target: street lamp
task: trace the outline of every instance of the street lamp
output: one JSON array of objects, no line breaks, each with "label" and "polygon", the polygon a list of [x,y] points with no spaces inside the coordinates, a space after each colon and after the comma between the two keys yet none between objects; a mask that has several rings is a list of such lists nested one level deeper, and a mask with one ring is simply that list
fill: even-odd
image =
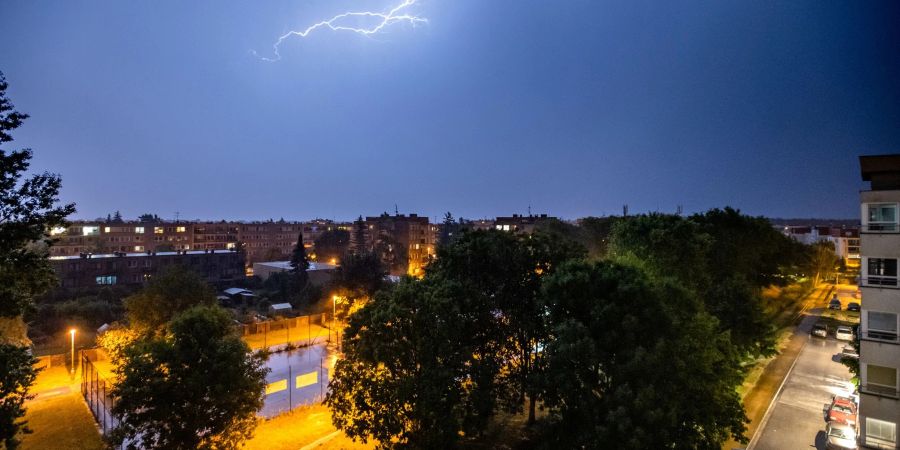
[{"label": "street lamp", "polygon": [[71,339],[71,371],[74,375],[75,371],[75,341],[76,329],[72,327],[69,332]]}]

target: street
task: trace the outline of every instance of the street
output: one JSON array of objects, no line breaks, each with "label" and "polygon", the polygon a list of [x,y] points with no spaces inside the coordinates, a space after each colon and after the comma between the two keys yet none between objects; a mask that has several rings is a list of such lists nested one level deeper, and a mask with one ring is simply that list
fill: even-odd
[{"label": "street", "polygon": [[[784,384],[763,421],[760,431],[747,448],[757,450],[815,448],[820,450],[825,448],[825,438],[823,412],[824,405],[830,402],[834,394],[847,394],[852,375],[846,367],[840,363],[838,355],[846,343],[835,339],[831,334],[828,338],[810,337],[809,332],[823,310],[820,306],[810,311],[799,326],[799,331],[805,333],[806,342]],[[838,294],[845,306],[850,300],[855,289],[838,289]]]}]

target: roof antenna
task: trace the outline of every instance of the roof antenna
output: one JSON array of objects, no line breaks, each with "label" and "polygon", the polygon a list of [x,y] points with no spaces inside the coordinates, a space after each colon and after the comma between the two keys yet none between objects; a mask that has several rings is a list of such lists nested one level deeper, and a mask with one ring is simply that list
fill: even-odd
[{"label": "roof antenna", "polygon": [[179,210],[174,212],[175,218],[175,222],[178,223],[180,214]]},{"label": "roof antenna", "polygon": [[399,216],[400,215],[400,211],[401,210],[397,209],[397,205],[398,204],[394,203],[394,214],[395,216]]},{"label": "roof antenna", "polygon": [[531,206],[529,203],[528,208],[528,216],[531,217],[532,215]]}]

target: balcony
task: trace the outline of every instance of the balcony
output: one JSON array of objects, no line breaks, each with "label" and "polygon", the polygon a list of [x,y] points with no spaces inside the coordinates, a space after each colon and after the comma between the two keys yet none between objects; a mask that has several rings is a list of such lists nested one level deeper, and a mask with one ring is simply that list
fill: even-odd
[{"label": "balcony", "polygon": [[864,384],[860,386],[860,392],[866,394],[874,395],[882,397],[891,398],[897,399],[900,398],[900,393],[896,386],[886,386],[875,384]]},{"label": "balcony", "polygon": [[900,344],[900,338],[898,338],[898,334],[895,332],[879,331],[869,330],[861,333],[860,339],[871,341],[883,343]]},{"label": "balcony", "polygon": [[894,288],[898,288],[898,278],[895,276],[884,276],[868,275],[867,277],[863,277],[860,281],[860,286],[867,287]]},{"label": "balcony", "polygon": [[863,233],[900,233],[900,224],[891,222],[871,222],[866,224],[862,225],[860,231]]}]

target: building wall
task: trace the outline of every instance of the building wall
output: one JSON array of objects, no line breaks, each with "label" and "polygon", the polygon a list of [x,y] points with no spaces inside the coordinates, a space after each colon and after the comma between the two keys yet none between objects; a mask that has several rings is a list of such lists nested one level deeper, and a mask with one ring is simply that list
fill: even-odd
[{"label": "building wall", "polygon": [[[897,205],[900,201],[900,186],[892,186],[886,190],[884,184],[879,184],[882,190],[861,192],[861,215],[860,250],[862,262],[860,270],[862,301],[860,344],[861,393],[859,414],[860,418],[860,444],[870,448],[897,448],[896,436],[900,422],[900,347],[897,337],[897,326],[900,315],[900,285],[897,281],[898,272],[879,269],[879,264],[870,264],[875,258],[900,259],[900,234],[897,226],[868,227],[869,207],[872,203],[886,203]],[[894,332],[871,334],[870,321],[872,313],[879,313],[894,317]],[[894,370],[893,386],[872,385],[869,373],[873,364]],[[877,439],[874,435],[875,421],[882,421],[878,427],[893,429],[894,442]],[[873,173],[863,169],[863,180],[875,180]],[[895,222],[900,209],[894,209]],[[865,160],[861,158],[861,165],[866,168]],[[900,156],[896,156],[897,162],[900,162]]]},{"label": "building wall", "polygon": [[109,224],[98,222],[77,222],[65,229],[52,230],[53,237],[58,240],[51,248],[51,256],[71,256],[86,252],[98,254],[118,252],[138,252],[188,250],[229,250],[235,248],[240,241],[244,244],[247,262],[279,260],[289,258],[302,230],[304,243],[311,253],[315,241],[323,232],[341,227],[346,228],[350,225],[317,219],[309,222],[176,222],[154,222],[150,223],[132,222]]},{"label": "building wall", "polygon": [[50,261],[62,288],[81,288],[100,287],[106,285],[140,285],[164,268],[173,265],[182,265],[193,270],[213,284],[240,279],[244,273],[244,257],[240,252],[226,251],[205,252],[200,250],[188,252],[172,252],[152,254],[138,253],[111,255],[95,255],[91,257],[51,257]]}]

